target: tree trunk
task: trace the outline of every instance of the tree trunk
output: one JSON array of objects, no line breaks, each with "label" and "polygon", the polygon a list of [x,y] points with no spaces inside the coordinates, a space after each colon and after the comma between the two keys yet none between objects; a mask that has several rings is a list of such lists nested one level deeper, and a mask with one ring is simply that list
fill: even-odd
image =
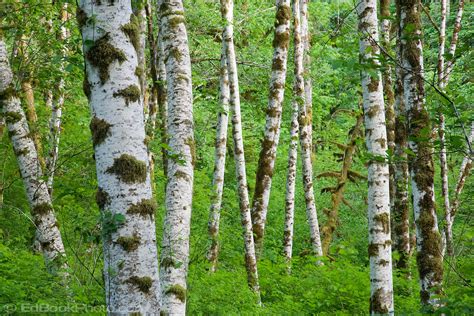
[{"label": "tree trunk", "polygon": [[298,141],[299,127],[298,121],[299,105],[304,99],[303,57],[303,44],[301,38],[300,4],[298,0],[293,2],[293,32],[294,54],[294,81],[293,85],[292,116],[290,131],[290,143],[288,155],[287,174],[285,201],[285,219],[283,244],[284,256],[288,264],[292,259],[293,238],[294,214],[295,202],[295,190],[297,166]]},{"label": "tree trunk", "polygon": [[308,0],[300,0],[301,35],[301,39],[303,44],[303,61],[304,95],[300,96],[300,100],[305,100],[299,104],[299,114],[298,118],[299,124],[299,133],[302,163],[303,184],[305,195],[306,209],[307,217],[310,229],[311,243],[314,253],[319,256],[323,255],[322,251],[320,234],[315,202],[313,184],[312,147],[312,91],[310,73],[309,38],[308,21]]},{"label": "tree trunk", "polygon": [[[64,105],[64,94],[65,84],[64,75],[61,74],[53,96],[51,106],[52,111],[49,125],[50,129],[49,138],[50,147],[48,156],[46,160],[46,169],[48,173],[48,177],[47,181],[48,191],[51,197],[53,196],[53,189],[54,175],[59,153],[59,144],[61,128],[62,109]],[[66,59],[67,53],[67,48],[64,42],[68,33],[65,24],[68,19],[67,7],[67,3],[65,3],[62,8],[60,14],[61,27],[59,32],[58,41],[63,42],[62,49],[62,57]],[[63,74],[65,68],[64,62],[61,62],[59,66],[59,71]]]},{"label": "tree trunk", "polygon": [[[391,64],[387,63],[382,66],[382,75],[383,89],[385,100],[385,111],[387,135],[388,149],[391,155],[393,155],[395,151],[395,116],[394,105],[395,101],[392,78],[392,69]],[[391,24],[390,15],[390,0],[380,0],[380,9],[381,23],[380,21],[381,43],[384,51],[389,52],[391,51],[390,36]],[[390,181],[390,205],[392,215],[394,210],[395,191],[396,191],[395,187],[396,183],[394,179],[395,169],[394,163],[390,163],[389,165]]]},{"label": "tree trunk", "polygon": [[461,22],[463,14],[464,8],[465,0],[459,0],[458,10],[457,12],[453,29],[453,34],[451,39],[450,48],[448,52],[450,59],[445,67],[444,75],[445,86],[449,80],[451,74],[454,67],[455,60],[455,53],[460,32],[461,28]]},{"label": "tree trunk", "polygon": [[225,55],[225,45],[223,42],[220,69],[220,108],[218,112],[218,120],[216,133],[214,175],[213,176],[210,215],[208,226],[208,231],[211,241],[211,245],[208,251],[207,257],[211,264],[211,272],[216,271],[218,258],[219,246],[219,229],[220,215],[224,182],[226,150],[228,124],[229,104],[229,78],[227,68],[227,63]]},{"label": "tree trunk", "polygon": [[[462,162],[457,183],[456,186],[452,206],[449,213],[445,213],[445,230],[446,246],[447,252],[449,256],[454,256],[453,238],[452,227],[454,222],[455,216],[460,204],[460,196],[464,187],[465,182],[470,173],[472,166],[472,153],[468,153],[464,158]],[[469,136],[469,142],[472,143],[474,136],[474,121],[471,124],[471,132]]]},{"label": "tree trunk", "polygon": [[334,232],[337,226],[339,219],[338,215],[339,205],[344,202],[344,193],[346,184],[349,180],[349,173],[352,165],[354,152],[357,148],[357,141],[361,135],[361,127],[363,120],[363,116],[359,115],[356,119],[356,123],[349,133],[349,140],[344,151],[342,167],[337,177],[338,182],[331,192],[331,200],[332,204],[331,209],[325,211],[328,218],[326,223],[321,230],[323,235],[322,246],[324,255],[329,255],[329,250],[333,237]]},{"label": "tree trunk", "polygon": [[401,1],[397,0],[400,7],[400,16],[402,65],[406,70],[403,80],[404,88],[404,99],[407,112],[409,148],[414,154],[409,156],[409,166],[411,178],[414,214],[416,228],[417,258],[421,289],[420,294],[422,303],[434,307],[439,304],[439,300],[435,296],[443,293],[441,288],[443,277],[443,263],[441,253],[441,241],[438,229],[434,198],[434,181],[433,146],[432,141],[425,131],[431,131],[430,119],[424,103],[423,59],[421,35],[420,0]]},{"label": "tree trunk", "polygon": [[380,49],[375,43],[379,42],[377,11],[377,0],[369,0],[358,3],[357,10],[359,21],[359,31],[361,35],[359,46],[360,58],[363,68],[361,73],[363,96],[366,143],[369,154],[372,156],[368,164],[368,207],[369,241],[370,276],[371,282],[370,315],[381,314],[394,315],[391,247],[390,222],[389,179],[389,167],[386,161],[387,144],[382,79],[379,71],[380,63],[379,59]]},{"label": "tree trunk", "polygon": [[109,313],[156,313],[160,310],[158,269],[154,213],[156,208],[156,203],[152,195],[145,137],[143,106],[141,102],[140,83],[137,73],[138,63],[137,53],[140,44],[138,22],[133,12],[129,1],[118,1],[99,4],[93,0],[82,0],[77,10],[77,19],[82,32],[86,70],[84,86],[92,111],[91,129],[95,155],[98,183],[97,202],[101,210],[104,254],[104,274],[106,293],[106,301]]},{"label": "tree trunk", "polygon": [[279,141],[282,109],[286,79],[287,62],[290,33],[290,19],[291,15],[290,0],[277,0],[276,5],[275,30],[273,42],[274,53],[273,54],[268,105],[266,112],[266,122],[264,136],[260,153],[256,176],[255,189],[252,204],[252,216],[253,230],[255,241],[256,253],[259,257],[263,250],[263,240],[267,213],[277,149]]},{"label": "tree trunk", "polygon": [[162,283],[162,310],[165,314],[178,315],[184,315],[186,307],[186,281],[189,259],[189,239],[193,189],[193,168],[195,164],[195,144],[193,132],[193,105],[191,71],[191,65],[182,0],[160,0],[158,10],[160,14],[160,23],[163,39],[164,57],[168,79],[167,94],[169,112],[167,120],[167,129],[169,133],[169,147],[173,155],[168,162],[168,181],[166,189],[166,211],[162,247],[162,257],[160,269],[160,276]]},{"label": "tree trunk", "polygon": [[247,278],[249,287],[258,295],[258,302],[260,302],[260,293],[257,267],[251,218],[249,200],[249,195],[247,185],[246,171],[241,120],[240,99],[236,58],[233,37],[233,0],[221,0],[221,11],[225,26],[223,33],[223,40],[225,47],[228,74],[229,78],[230,100],[230,104],[234,149],[234,158],[236,165],[236,174],[238,185],[239,202],[243,232],[245,255],[245,265],[247,272]]}]

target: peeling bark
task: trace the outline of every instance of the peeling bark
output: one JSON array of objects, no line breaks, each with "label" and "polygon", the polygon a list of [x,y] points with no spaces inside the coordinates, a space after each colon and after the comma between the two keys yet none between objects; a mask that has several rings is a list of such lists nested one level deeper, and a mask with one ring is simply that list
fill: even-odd
[{"label": "peeling bark", "polygon": [[436,308],[439,304],[439,300],[436,296],[442,294],[443,266],[441,251],[441,243],[435,207],[434,194],[434,180],[433,145],[430,136],[424,135],[424,131],[431,130],[429,115],[425,106],[425,95],[423,77],[423,57],[421,35],[421,4],[419,0],[412,0],[408,1],[399,1],[400,11],[401,44],[402,56],[402,64],[406,71],[403,78],[404,92],[404,100],[407,112],[409,147],[413,154],[409,156],[409,167],[411,178],[414,215],[416,227],[417,261],[420,278],[420,295],[422,304]]},{"label": "peeling bark", "polygon": [[253,198],[251,211],[256,251],[258,258],[263,250],[263,239],[273,174],[279,140],[283,100],[286,81],[286,76],[290,30],[290,19],[291,15],[290,0],[277,0],[276,5],[275,30],[273,42],[274,51],[272,62],[272,69],[268,105],[266,112],[266,122],[264,136],[260,153],[256,177],[255,190]]},{"label": "peeling bark", "polygon": [[303,45],[303,61],[304,95],[299,95],[298,98],[305,101],[299,103],[299,114],[298,118],[299,124],[299,133],[302,162],[303,185],[305,194],[306,212],[310,230],[311,242],[314,253],[318,256],[322,256],[321,240],[315,202],[314,196],[313,179],[312,150],[312,90],[310,74],[310,60],[309,51],[310,45],[309,41],[308,18],[308,0],[300,0],[301,37]]},{"label": "peeling bark", "polygon": [[[138,58],[134,43],[138,36],[138,31],[133,27],[134,18],[130,2],[121,0],[99,4],[92,0],[82,0],[79,5],[77,15],[83,38],[86,70],[86,82],[90,90],[89,100],[93,118],[90,126],[93,140],[99,189],[97,199],[102,215],[106,301],[109,313],[120,314],[140,312],[146,314],[160,312],[160,284],[158,276],[158,269],[154,213],[156,208],[152,193],[146,145],[143,107],[140,96],[139,77],[136,73]],[[94,23],[91,23],[90,17],[94,17]]]},{"label": "peeling bark", "polygon": [[370,310],[371,315],[385,314],[394,315],[391,247],[389,184],[389,167],[386,159],[387,141],[382,80],[379,60],[380,50],[377,44],[379,38],[376,0],[369,0],[358,3],[357,8],[360,35],[359,48],[360,59],[363,67],[361,74],[362,84],[366,144],[368,152],[372,157],[368,164],[368,199],[369,253],[371,287]]},{"label": "peeling bark", "polygon": [[219,251],[219,227],[222,197],[224,182],[226,151],[228,123],[230,90],[229,92],[229,78],[227,68],[227,63],[225,55],[225,45],[223,42],[222,49],[220,71],[220,108],[218,112],[218,120],[216,132],[215,153],[215,158],[214,171],[212,185],[212,196],[209,221],[208,226],[208,231],[211,241],[211,245],[206,256],[211,264],[211,272],[216,271]]},{"label": "peeling bark", "polygon": [[184,315],[186,308],[186,294],[187,286],[186,282],[189,260],[189,240],[192,205],[195,153],[191,67],[191,63],[185,21],[183,4],[181,0],[159,0],[158,8],[163,45],[163,58],[165,62],[167,78],[167,94],[168,106],[167,129],[169,133],[168,144],[172,153],[179,157],[169,159],[167,168],[168,182],[166,188],[166,214],[164,222],[164,227],[162,247],[162,258],[160,268],[162,312],[166,314],[177,315]]},{"label": "peeling bark", "polygon": [[234,148],[234,158],[236,165],[236,173],[238,189],[239,202],[243,232],[245,255],[245,265],[247,272],[247,279],[250,289],[258,295],[258,302],[260,302],[260,293],[254,241],[252,227],[249,198],[247,183],[241,119],[240,100],[239,85],[233,35],[233,0],[221,0],[221,11],[225,26],[223,33],[223,40],[225,47],[230,94],[230,104],[232,128]]}]

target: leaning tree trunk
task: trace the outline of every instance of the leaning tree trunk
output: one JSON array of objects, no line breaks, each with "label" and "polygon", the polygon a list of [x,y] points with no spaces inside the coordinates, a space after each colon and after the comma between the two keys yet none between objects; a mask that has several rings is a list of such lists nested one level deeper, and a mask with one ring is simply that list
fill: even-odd
[{"label": "leaning tree trunk", "polygon": [[260,153],[256,176],[255,189],[252,204],[252,211],[251,211],[256,251],[257,256],[261,255],[263,248],[263,239],[267,213],[277,149],[280,133],[282,109],[286,79],[287,62],[290,33],[290,19],[291,15],[290,0],[277,0],[276,5],[275,30],[273,42],[274,51],[273,55],[268,106],[266,112],[266,122],[264,136]]},{"label": "leaning tree trunk", "polygon": [[455,58],[455,54],[461,28],[461,22],[463,14],[464,8],[465,0],[459,0],[458,9],[455,20],[453,30],[453,34],[451,39],[450,48],[448,52],[450,59],[447,63],[445,67],[443,79],[445,81],[445,85],[447,85],[454,66],[456,60]]},{"label": "leaning tree trunk", "polygon": [[225,26],[223,33],[223,41],[225,50],[229,80],[230,98],[230,104],[234,149],[234,158],[236,165],[236,175],[238,182],[238,188],[239,202],[243,232],[245,255],[245,265],[247,272],[247,279],[249,287],[258,295],[258,300],[260,303],[260,294],[256,258],[249,201],[249,196],[247,184],[243,139],[241,117],[239,88],[237,68],[233,36],[233,0],[221,0],[221,11]]},{"label": "leaning tree trunk", "polygon": [[308,0],[300,0],[301,37],[303,45],[303,60],[304,94],[297,97],[304,102],[300,102],[298,119],[299,123],[299,133],[302,163],[303,184],[305,195],[306,210],[310,231],[312,248],[314,253],[319,256],[323,255],[322,251],[321,240],[315,202],[314,196],[313,179],[312,148],[312,93],[310,73],[309,41],[308,18]]},{"label": "leaning tree trunk", "polygon": [[[404,70],[401,65],[401,53],[400,46],[401,36],[399,28],[397,28],[397,58],[395,88],[395,127],[394,172],[394,195],[392,219],[392,232],[393,250],[397,251],[399,255],[399,259],[395,263],[397,268],[404,270],[408,268],[408,260],[411,254],[410,247],[409,199],[409,179],[407,149],[408,142],[407,133],[407,123],[403,87]],[[400,16],[397,6],[397,18]]]},{"label": "leaning tree trunk", "polygon": [[283,244],[284,256],[289,264],[292,257],[293,239],[294,214],[295,204],[295,191],[297,164],[298,142],[298,136],[299,126],[298,121],[299,105],[304,99],[299,99],[299,97],[304,96],[303,60],[303,44],[301,40],[301,32],[300,9],[299,1],[293,1],[293,32],[294,54],[294,83],[293,85],[292,116],[290,131],[290,143],[288,155],[287,176],[285,203],[285,219]]},{"label": "leaning tree trunk", "polygon": [[191,71],[191,63],[182,0],[160,0],[158,10],[160,14],[160,23],[163,39],[164,57],[168,82],[167,92],[168,108],[167,128],[169,133],[169,149],[173,155],[168,162],[168,182],[166,188],[166,214],[164,222],[160,276],[162,283],[162,310],[165,314],[178,315],[184,315],[186,307],[186,281],[189,259],[189,239],[193,189],[193,168],[195,164],[195,144],[193,132],[193,105]]},{"label": "leaning tree trunk", "polygon": [[[59,153],[59,144],[61,129],[62,109],[64,105],[65,94],[64,96],[65,83],[64,76],[65,65],[63,61],[59,65],[59,71],[61,75],[52,98],[51,108],[52,110],[49,126],[50,129],[49,138],[50,147],[48,156],[46,160],[46,169],[48,173],[47,185],[50,196],[52,197],[54,176]],[[60,27],[58,39],[62,44],[62,57],[66,59],[67,53],[67,48],[64,42],[65,42],[68,32],[65,25],[68,19],[67,4],[66,2],[61,9],[60,14],[61,27]]]},{"label": "leaning tree trunk", "polygon": [[389,178],[389,167],[386,161],[387,143],[382,80],[379,69],[380,65],[379,58],[380,50],[376,43],[379,39],[378,29],[377,8],[376,0],[361,1],[357,6],[357,10],[359,21],[359,31],[361,35],[359,46],[360,58],[363,68],[361,73],[363,96],[366,143],[368,151],[371,156],[368,166],[368,211],[369,233],[369,249],[371,290],[370,315],[383,314],[394,315],[392,269],[390,223]]},{"label": "leaning tree trunk", "polygon": [[154,214],[157,206],[152,194],[145,139],[144,116],[137,69],[139,67],[137,53],[140,44],[138,24],[129,1],[118,1],[99,4],[93,0],[82,0],[77,10],[77,19],[82,32],[86,71],[84,90],[89,99],[92,112],[91,129],[95,155],[98,184],[96,199],[101,211],[103,235],[104,261],[104,274],[106,294],[106,301],[109,313],[157,313],[160,308],[160,285],[158,275],[158,269]]},{"label": "leaning tree trunk", "polygon": [[[472,167],[472,152],[468,152],[464,158],[462,162],[457,183],[456,186],[452,206],[449,213],[445,213],[445,230],[446,246],[447,252],[449,256],[454,256],[453,236],[452,229],[456,213],[459,207],[460,203],[460,196],[464,187],[466,179],[469,175]],[[472,144],[474,137],[474,121],[471,124],[471,130],[468,141]]]},{"label": "leaning tree trunk", "polygon": [[436,214],[434,196],[434,180],[433,147],[432,140],[427,136],[425,131],[430,130],[430,118],[424,103],[423,58],[421,35],[420,0],[399,1],[400,10],[401,46],[402,54],[402,65],[406,71],[403,82],[404,86],[404,99],[407,112],[409,148],[414,154],[409,156],[409,166],[411,178],[414,215],[416,227],[417,261],[420,278],[421,289],[420,294],[422,303],[434,307],[438,305],[440,300],[435,297],[442,293],[443,265],[441,250],[441,243]]},{"label": "leaning tree trunk", "polygon": [[[382,69],[382,75],[383,89],[385,100],[385,109],[388,149],[393,156],[395,149],[395,116],[394,105],[395,101],[392,78],[392,66],[387,62]],[[391,43],[390,38],[391,23],[390,16],[390,0],[380,0],[380,15],[381,19],[380,23],[381,41],[383,49],[386,53],[390,52]],[[390,200],[391,214],[394,210],[394,197],[396,189],[395,188],[396,183],[394,180],[395,168],[394,163],[390,163],[389,168],[390,178]]]},{"label": "leaning tree trunk", "polygon": [[208,226],[208,231],[211,241],[211,245],[206,256],[211,264],[211,271],[214,272],[217,266],[219,247],[219,225],[224,181],[226,150],[228,124],[229,104],[229,78],[227,68],[227,63],[225,55],[225,46],[223,42],[222,49],[220,71],[220,108],[218,112],[218,120],[216,133],[215,152],[215,158],[214,171],[212,185],[212,196],[209,221]]}]

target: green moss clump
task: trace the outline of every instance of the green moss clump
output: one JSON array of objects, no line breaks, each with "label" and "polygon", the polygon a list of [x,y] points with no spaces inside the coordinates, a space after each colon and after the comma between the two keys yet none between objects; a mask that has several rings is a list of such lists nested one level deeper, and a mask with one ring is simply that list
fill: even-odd
[{"label": "green moss clump", "polygon": [[134,276],[130,278],[129,277],[128,282],[138,287],[138,289],[144,293],[149,293],[149,291],[152,285],[153,281],[151,278],[146,276],[144,277],[142,277]]},{"label": "green moss clump", "polygon": [[174,294],[180,301],[184,303],[186,300],[186,289],[182,286],[178,284],[175,284],[167,289],[165,292],[165,294]]},{"label": "green moss clump", "polygon": [[4,113],[5,121],[9,124],[14,124],[18,122],[22,119],[22,115],[20,113],[14,112],[9,111]]},{"label": "green moss clump", "polygon": [[130,16],[130,22],[121,26],[121,28],[122,32],[126,34],[134,48],[137,52],[140,48],[140,26],[139,19],[136,15],[132,14]]},{"label": "green moss clump", "polygon": [[134,72],[137,77],[140,78],[144,75],[144,71],[142,67],[138,66],[135,68],[135,72]]},{"label": "green moss clump", "polygon": [[387,213],[380,213],[382,214],[378,214],[373,217],[373,220],[382,226],[382,229],[384,233],[389,233],[390,231],[390,225],[389,214]]},{"label": "green moss clump", "polygon": [[32,211],[33,215],[44,215],[48,213],[53,211],[53,208],[51,204],[46,202],[43,202],[33,207]]},{"label": "green moss clump", "polygon": [[175,266],[175,261],[170,257],[163,257],[160,263],[160,267],[164,268],[173,267]]},{"label": "green moss clump", "polygon": [[110,197],[108,193],[100,187],[99,187],[96,194],[96,202],[99,207],[99,209],[103,210],[104,209],[106,205],[110,203]]},{"label": "green moss clump", "polygon": [[22,148],[24,149],[15,150],[15,155],[18,156],[22,156],[28,154],[30,152],[28,148]]},{"label": "green moss clump", "polygon": [[76,19],[78,23],[79,28],[81,28],[87,24],[88,18],[86,13],[78,6],[76,10]]},{"label": "green moss clump", "polygon": [[126,105],[128,106],[130,102],[137,102],[140,98],[141,92],[139,87],[135,85],[129,85],[129,86],[125,88],[113,93],[114,98],[115,97],[122,97],[126,100]]},{"label": "green moss clump", "polygon": [[96,41],[86,54],[86,57],[93,67],[98,68],[99,72],[99,76],[102,84],[106,82],[110,78],[109,71],[109,67],[115,60],[121,63],[127,59],[124,53],[109,43],[110,37],[109,32]]},{"label": "green moss clump", "polygon": [[145,182],[147,177],[147,170],[146,163],[137,159],[130,155],[126,154],[122,154],[119,158],[115,158],[112,166],[107,169],[107,172],[110,173],[116,174],[118,178],[128,184],[139,183]]},{"label": "green moss clump", "polygon": [[382,299],[384,298],[382,297],[386,295],[384,291],[380,288],[373,293],[373,294],[370,299],[370,312],[379,315],[384,315],[388,313],[388,308],[382,303],[386,301],[386,300]]},{"label": "green moss clump", "polygon": [[372,78],[371,76],[370,81],[368,84],[368,90],[369,92],[373,92],[377,91],[379,84],[379,80],[376,78]]},{"label": "green moss clump", "polygon": [[136,235],[132,235],[134,236],[122,236],[117,239],[116,243],[120,245],[125,251],[129,252],[133,251],[137,249],[140,243],[140,238]]},{"label": "green moss clump", "polygon": [[137,204],[132,205],[127,211],[127,214],[138,214],[142,216],[148,216],[152,217],[155,213],[157,206],[156,201],[153,199],[143,199]]},{"label": "green moss clump", "polygon": [[376,244],[369,244],[368,249],[368,251],[369,257],[373,256],[377,256],[379,252],[379,246]]},{"label": "green moss clump", "polygon": [[168,22],[171,28],[176,28],[180,24],[185,22],[185,18],[184,15],[180,14],[176,14],[180,11],[176,12],[174,12],[174,16],[173,16],[170,18],[169,18]]},{"label": "green moss clump", "polygon": [[92,139],[94,147],[95,146],[102,144],[107,137],[109,136],[111,124],[107,123],[105,120],[97,118],[98,117],[93,117],[89,126],[92,134]]},{"label": "green moss clump", "polygon": [[87,98],[90,100],[91,92],[91,86],[88,80],[86,75],[84,76],[83,85],[83,91]]}]

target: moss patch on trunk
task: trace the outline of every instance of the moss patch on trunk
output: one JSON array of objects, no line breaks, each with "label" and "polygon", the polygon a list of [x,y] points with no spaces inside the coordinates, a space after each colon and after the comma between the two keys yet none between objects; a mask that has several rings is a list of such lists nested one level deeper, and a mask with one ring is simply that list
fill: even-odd
[{"label": "moss patch on trunk", "polygon": [[146,181],[147,173],[147,167],[145,162],[141,161],[130,155],[126,154],[122,154],[119,158],[115,158],[112,166],[107,169],[108,173],[116,174],[119,179],[124,182],[130,184],[137,183],[141,183]]}]

